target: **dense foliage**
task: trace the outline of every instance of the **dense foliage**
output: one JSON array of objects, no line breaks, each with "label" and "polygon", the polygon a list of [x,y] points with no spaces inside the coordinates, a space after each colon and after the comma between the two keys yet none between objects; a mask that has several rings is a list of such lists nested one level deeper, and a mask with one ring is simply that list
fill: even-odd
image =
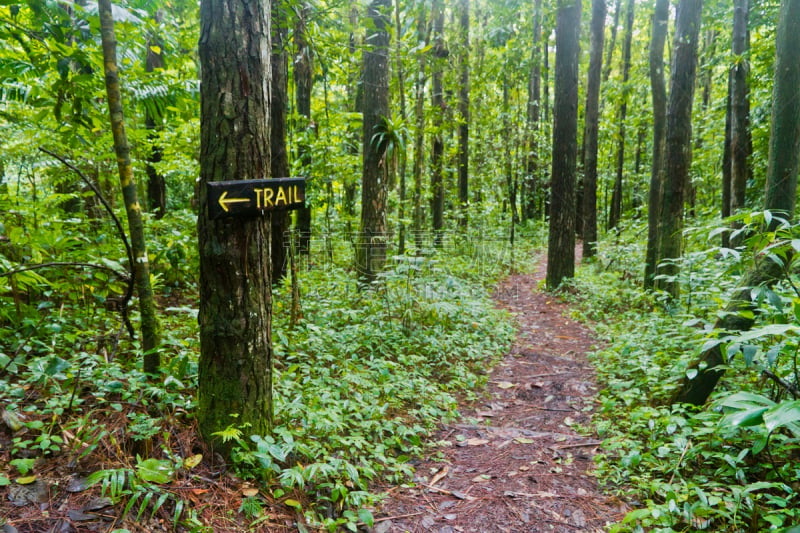
[{"label": "dense foliage", "polygon": [[[636,507],[613,531],[788,531],[798,523],[800,431],[800,404],[798,390],[797,314],[800,302],[793,277],[773,289],[751,288],[759,304],[755,312],[758,326],[746,333],[720,333],[712,330],[715,319],[739,281],[739,276],[753,261],[777,261],[793,272],[798,227],[785,224],[772,234],[753,233],[746,248],[734,250],[714,245],[721,231],[713,224],[692,228],[687,236],[693,250],[683,259],[681,283],[690,288],[679,301],[668,301],[642,291],[630,278],[640,263],[643,250],[632,238],[642,228],[632,223],[617,242],[604,247],[596,263],[585,266],[575,282],[580,310],[575,314],[597,325],[597,331],[608,341],[605,348],[593,355],[603,387],[594,429],[604,440],[604,452],[599,458],[599,476],[609,487],[630,499]],[[710,343],[722,343],[728,359],[727,377],[707,408],[697,409],[665,404],[681,375],[692,371],[688,363]],[[756,229],[763,221],[762,213],[746,217]]]}]

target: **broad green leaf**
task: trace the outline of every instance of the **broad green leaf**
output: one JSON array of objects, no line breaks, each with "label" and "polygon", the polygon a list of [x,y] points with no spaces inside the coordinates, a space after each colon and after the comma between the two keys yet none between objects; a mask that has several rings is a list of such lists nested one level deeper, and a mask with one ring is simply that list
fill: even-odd
[{"label": "broad green leaf", "polygon": [[168,461],[151,458],[143,461],[139,461],[137,465],[137,477],[144,481],[160,484],[170,483],[174,474],[172,464]]},{"label": "broad green leaf", "polygon": [[783,402],[765,412],[763,417],[766,428],[771,432],[778,428],[791,424],[800,422],[800,399],[788,402]]}]

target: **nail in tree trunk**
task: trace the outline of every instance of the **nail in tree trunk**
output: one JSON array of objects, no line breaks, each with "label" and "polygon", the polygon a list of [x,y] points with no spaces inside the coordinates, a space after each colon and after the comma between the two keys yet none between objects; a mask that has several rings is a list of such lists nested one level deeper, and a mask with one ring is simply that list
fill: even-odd
[{"label": "nail in tree trunk", "polygon": [[[782,0],[776,40],[776,56],[772,100],[771,128],[765,200],[765,209],[774,212],[791,220],[794,214],[797,190],[797,177],[800,164],[800,64],[797,60],[796,51],[800,49],[800,3],[796,0]],[[762,258],[742,279],[741,290],[734,294],[714,328],[722,334],[727,331],[746,331],[754,325],[753,313],[742,313],[753,310],[752,288],[762,286],[770,287],[786,275],[783,266],[767,258]],[[682,379],[671,399],[671,403],[687,403],[698,405],[704,404],[725,372],[723,365],[727,363],[719,345],[703,352],[690,366],[686,376]],[[764,229],[771,232],[778,225],[775,220]]]},{"label": "nail in tree trunk", "polygon": [[606,6],[605,0],[592,0],[592,16],[590,25],[591,31],[590,57],[585,108],[585,132],[584,137],[585,151],[583,199],[583,236],[582,253],[584,258],[590,258],[596,254],[597,234],[597,181],[599,118],[599,101]]},{"label": "nail in tree trunk", "polygon": [[666,128],[665,149],[662,166],[664,174],[662,183],[663,187],[659,209],[658,228],[658,244],[656,256],[656,264],[666,259],[671,260],[657,271],[666,277],[654,280],[656,288],[667,291],[672,297],[678,297],[680,286],[677,277],[679,273],[678,261],[682,255],[682,248],[685,195],[691,161],[691,147],[692,131],[691,116],[697,67],[698,42],[703,4],[702,0],[681,0],[678,8],[674,44],[674,58],[672,67]]},{"label": "nail in tree trunk", "polygon": [[658,210],[661,203],[661,168],[665,141],[667,100],[664,71],[664,50],[668,27],[669,0],[656,0],[651,29],[651,39],[649,53],[649,74],[652,98],[653,116],[653,149],[648,199],[648,235],[646,253],[644,280],[644,286],[649,289],[653,288],[657,261],[658,227]]},{"label": "nail in tree trunk", "polygon": [[364,52],[363,152],[361,220],[356,246],[355,267],[360,280],[367,282],[373,281],[384,265],[386,259],[387,237],[386,211],[388,190],[386,150],[388,144],[378,135],[389,114],[389,15],[391,8],[391,0],[373,0],[368,7],[367,35]]},{"label": "nail in tree trunk", "polygon": [[271,55],[270,2],[244,2],[240,0],[201,0],[200,10],[201,112],[200,196],[198,224],[200,273],[200,298],[199,311],[200,349],[198,385],[198,425],[203,438],[224,454],[230,453],[230,443],[224,443],[217,433],[231,426],[239,428],[245,436],[269,434],[272,427],[272,353],[271,336],[272,316],[270,256],[271,216],[209,219],[207,183],[217,181],[261,179],[270,176],[270,101]]},{"label": "nail in tree trunk", "polygon": [[119,176],[128,222],[130,238],[134,259],[132,267],[136,289],[139,297],[141,344],[143,355],[143,368],[146,373],[153,374],[159,370],[159,358],[160,330],[153,291],[150,282],[150,275],[142,215],[130,155],[130,148],[126,134],[116,54],[116,41],[110,0],[99,0],[98,7],[100,17],[102,46],[106,89],[110,119]]},{"label": "nail in tree trunk", "polygon": [[[288,91],[288,17],[289,9],[286,0],[272,0],[272,35],[271,80],[272,88],[270,108],[271,176],[276,178],[289,177],[290,171],[286,139],[287,135]],[[278,210],[271,213],[271,244],[272,284],[277,283],[286,276],[288,268],[287,254],[288,246],[286,235],[289,228],[290,216],[288,211]]]},{"label": "nail in tree trunk", "polygon": [[578,153],[577,134],[578,82],[581,9],[581,0],[559,0],[557,13],[554,121],[552,159],[552,197],[551,201],[546,282],[548,289],[553,290],[559,287],[563,280],[574,276],[575,246],[575,194],[577,157]]},{"label": "nail in tree trunk", "polygon": [[608,229],[616,228],[621,218],[622,206],[622,193],[625,153],[625,143],[626,137],[625,122],[627,118],[627,107],[629,91],[628,85],[631,62],[631,49],[633,29],[634,9],[634,0],[628,0],[626,12],[626,32],[623,48],[622,75],[622,95],[618,117],[618,132],[616,166],[616,171],[609,216]]},{"label": "nail in tree trunk", "polygon": [[469,158],[470,92],[469,51],[470,47],[469,40],[469,0],[461,0],[459,9],[461,40],[459,80],[460,84],[458,106],[459,110],[458,145],[458,190],[460,206],[460,227],[466,229],[468,225],[469,197]]}]

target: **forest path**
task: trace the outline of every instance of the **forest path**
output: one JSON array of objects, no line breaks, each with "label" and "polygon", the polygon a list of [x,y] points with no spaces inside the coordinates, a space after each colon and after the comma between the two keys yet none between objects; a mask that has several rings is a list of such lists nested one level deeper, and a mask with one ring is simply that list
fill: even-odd
[{"label": "forest path", "polygon": [[594,349],[596,341],[588,328],[564,316],[567,306],[537,287],[547,271],[544,259],[540,259],[535,274],[513,274],[499,283],[493,292],[497,305],[508,310],[517,320],[518,334],[511,350],[493,370],[484,397],[461,408],[462,418],[443,427],[435,438],[450,442],[432,451],[430,456],[439,455],[440,460],[425,460],[416,466],[416,486],[412,488],[397,487],[390,489],[375,523],[372,533],[417,532],[447,533],[520,532],[601,532],[606,523],[621,520],[626,509],[623,503],[602,493],[592,475],[593,457],[598,452],[599,440],[579,434],[572,428],[589,423],[595,404],[595,385],[593,368],[586,360],[586,353]]}]

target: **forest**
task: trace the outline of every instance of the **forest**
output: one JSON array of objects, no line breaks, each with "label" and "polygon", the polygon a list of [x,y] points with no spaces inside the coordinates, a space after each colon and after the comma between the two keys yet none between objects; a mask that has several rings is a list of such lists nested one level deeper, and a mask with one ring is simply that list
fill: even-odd
[{"label": "forest", "polygon": [[[800,228],[795,216],[800,149],[800,0],[32,0],[0,0],[0,528],[4,532],[452,531],[800,532],[800,281],[797,276]],[[470,472],[470,489],[456,488],[454,450],[507,454],[526,446],[547,456],[505,474]],[[571,412],[556,429],[528,427],[497,444],[499,413],[527,394],[529,411]],[[563,345],[561,355],[587,362],[525,377],[515,371]],[[545,484],[583,463],[579,498]],[[557,393],[535,394],[552,375],[574,373]],[[402,493],[441,516],[403,510]],[[482,503],[494,507],[495,518],[464,519]],[[539,492],[506,489],[524,473]],[[580,408],[559,403],[585,382]],[[597,514],[587,525],[577,503]]]}]

